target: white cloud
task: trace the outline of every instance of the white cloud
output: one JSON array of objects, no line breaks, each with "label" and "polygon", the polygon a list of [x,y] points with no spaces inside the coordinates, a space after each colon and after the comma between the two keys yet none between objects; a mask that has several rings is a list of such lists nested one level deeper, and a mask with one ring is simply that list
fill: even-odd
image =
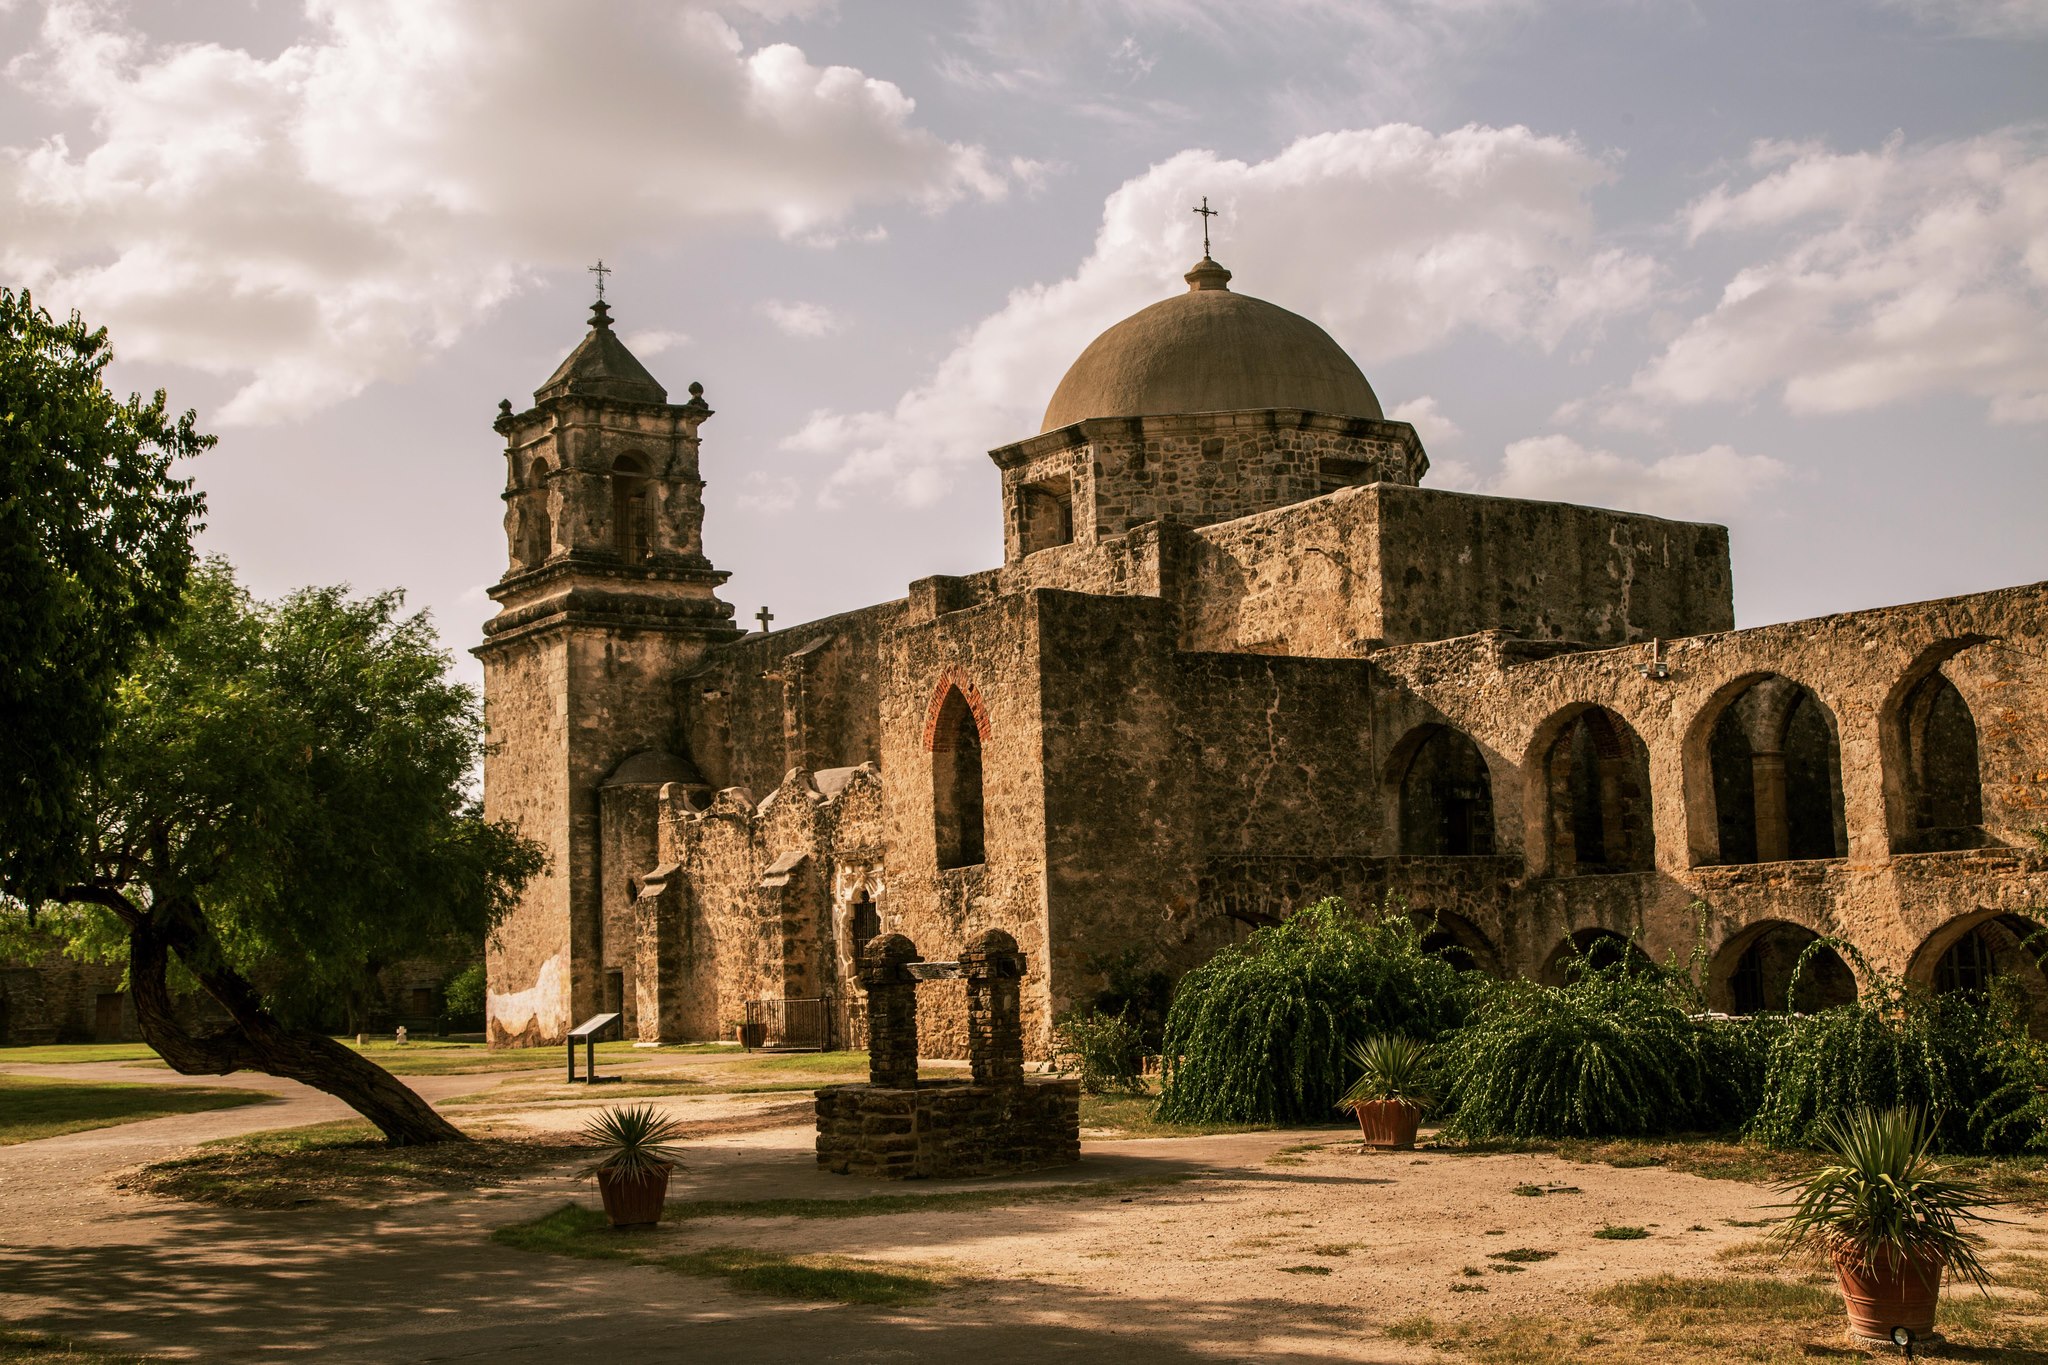
[{"label": "white cloud", "polygon": [[744,477],[742,490],[736,500],[739,507],[753,511],[770,513],[783,511],[795,506],[800,499],[803,490],[800,482],[793,477],[772,475],[755,470]]},{"label": "white cloud", "polygon": [[[539,272],[670,248],[693,225],[766,224],[792,241],[827,234],[864,207],[907,202],[927,208],[1004,193],[1005,178],[978,148],[950,144],[915,125],[913,102],[895,86],[844,66],[818,66],[788,43],[747,48],[733,28],[706,10],[644,1],[590,6],[506,6],[482,0],[308,0],[308,34],[272,58],[210,43],[158,45],[85,0],[51,0],[36,47],[7,65],[9,79],[48,102],[83,111],[93,142],[76,150],[62,138],[0,149],[0,272],[111,326],[124,355],[186,363],[248,380],[218,419],[272,421],[343,399],[444,346]],[[801,13],[807,6],[768,4],[767,13]]]},{"label": "white cloud", "polygon": [[1583,445],[1568,436],[1554,434],[1515,441],[1506,447],[1499,474],[1477,485],[1477,491],[1508,497],[1539,499],[1618,508],[1681,519],[1719,519],[1733,514],[1754,496],[1791,476],[1785,463],[1767,456],[1741,454],[1724,445],[1645,461]]},{"label": "white cloud", "polygon": [[643,360],[672,350],[689,342],[688,335],[679,331],[664,329],[643,329],[623,335],[621,339],[632,353]]},{"label": "white cloud", "polygon": [[1885,7],[1906,12],[1929,26],[1951,29],[1975,37],[2000,38],[2030,38],[2048,34],[2048,0],[1881,0]]},{"label": "white cloud", "polygon": [[1434,396],[1422,395],[1387,408],[1386,415],[1391,420],[1406,422],[1415,426],[1426,448],[1434,440],[1453,441],[1462,434],[1461,428],[1441,411]]},{"label": "white cloud", "polygon": [[1693,320],[1630,383],[1632,399],[1663,405],[1745,400],[1774,390],[1795,413],[1843,413],[1944,393],[1982,398],[1994,423],[2048,421],[2048,133],[2010,129],[1951,143],[1909,145],[1897,137],[1875,152],[1839,154],[1811,145],[1758,143],[1745,178],[1718,186],[1688,208],[1685,221],[1693,240],[1739,234],[1765,238],[1770,258],[1738,270],[1711,311]]},{"label": "white cloud", "polygon": [[841,330],[844,325],[843,320],[827,307],[814,303],[771,300],[760,304],[760,310],[779,330],[792,337],[811,339],[821,338]]},{"label": "white cloud", "polygon": [[974,326],[930,376],[884,411],[818,413],[784,447],[840,461],[827,492],[866,482],[884,484],[915,505],[937,498],[959,468],[995,445],[1033,434],[1062,371],[1101,329],[1180,287],[1180,276],[1200,254],[1200,234],[1188,209],[1202,193],[1220,207],[1216,253],[1238,276],[1232,286],[1312,316],[1364,365],[1429,349],[1468,329],[1545,348],[1649,299],[1656,270],[1647,258],[1596,243],[1588,195],[1612,176],[1609,164],[1569,139],[1539,136],[1526,129],[1470,127],[1439,135],[1405,124],[1303,137],[1266,162],[1247,163],[1187,150],[1129,181],[1109,196],[1092,252],[1068,279],[1014,290],[1004,307]]}]

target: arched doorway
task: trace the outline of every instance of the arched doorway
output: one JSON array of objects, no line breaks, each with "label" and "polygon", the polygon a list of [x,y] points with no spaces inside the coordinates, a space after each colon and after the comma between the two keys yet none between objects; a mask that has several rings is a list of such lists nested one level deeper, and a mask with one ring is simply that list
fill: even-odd
[{"label": "arched doorway", "polygon": [[1912,975],[1928,983],[1937,994],[1987,993],[2001,977],[2016,985],[2028,1000],[2029,1029],[2039,1036],[2048,1036],[2048,925],[2019,914],[1984,914],[1955,922],[1928,938],[1916,959]]},{"label": "arched doorway", "polygon": [[1560,876],[1646,871],[1654,866],[1647,748],[1632,728],[1615,713],[1597,706],[1586,706],[1566,718],[1546,748],[1541,768],[1547,796],[1547,830],[1550,871]]},{"label": "arched doorway", "polygon": [[1448,726],[1432,724],[1411,735],[1396,752],[1407,754],[1399,778],[1399,851],[1406,856],[1485,856],[1494,853],[1493,805],[1490,776],[1484,756],[1471,738]]},{"label": "arched doorway", "polygon": [[1888,746],[1900,767],[1898,776],[1903,790],[1893,834],[1893,851],[1904,853],[1944,851],[1977,847],[1985,842],[1977,727],[1967,702],[1951,680],[1937,666],[1906,690],[1889,722],[1892,743]]},{"label": "arched doorway", "polygon": [[1655,971],[1655,964],[1642,949],[1629,938],[1615,931],[1602,928],[1589,928],[1575,931],[1553,949],[1537,977],[1546,985],[1564,985],[1575,979],[1586,969],[1601,970],[1623,965],[1630,972]]},{"label": "arched doorway", "polygon": [[1425,952],[1442,958],[1460,971],[1477,971],[1494,976],[1502,975],[1497,951],[1481,931],[1463,916],[1448,912],[1414,911],[1410,916],[1423,935],[1422,947]]},{"label": "arched doorway", "polygon": [[1706,741],[1715,821],[1715,856],[1708,861],[1729,864],[1840,857],[1846,855],[1846,834],[1841,805],[1839,752],[1832,718],[1810,689],[1775,674],[1748,680],[1724,700]]},{"label": "arched doorway", "polygon": [[1709,972],[1709,1002],[1716,1010],[1739,1015],[1780,1012],[1790,1009],[1796,1013],[1808,1013],[1854,1002],[1859,991],[1849,966],[1833,948],[1824,946],[1805,956],[1820,936],[1802,925],[1776,920],[1754,926],[1731,939],[1717,954]]}]

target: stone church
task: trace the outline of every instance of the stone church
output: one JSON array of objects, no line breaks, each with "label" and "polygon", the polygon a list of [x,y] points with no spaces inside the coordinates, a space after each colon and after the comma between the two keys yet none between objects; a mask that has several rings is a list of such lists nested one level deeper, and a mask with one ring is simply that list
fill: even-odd
[{"label": "stone church", "polygon": [[[904,598],[769,633],[740,631],[702,548],[701,428],[714,415],[699,384],[678,404],[617,338],[601,300],[586,334],[522,412],[502,403],[509,561],[486,632],[486,810],[545,842],[551,861],[489,948],[489,1030],[495,1044],[543,1044],[607,1009],[645,1042],[750,1036],[861,1045],[865,1033],[853,964],[869,937],[898,931],[937,961],[991,927],[1013,934],[1028,959],[1022,1000],[1029,1047],[1044,1051],[1053,1019],[1129,968],[1177,973],[1310,899],[1337,893],[1359,907],[1397,897],[1461,967],[1555,979],[1571,951],[1688,953],[1703,925],[1711,999],[1725,1011],[1784,1008],[1792,964],[1817,934],[1846,937],[1870,966],[1949,990],[2015,974],[2048,1006],[2024,914],[2048,905],[2048,858],[2031,833],[2048,825],[2048,583],[1738,631],[1726,529],[1621,511],[1431,489],[1417,431],[1390,419],[1356,363],[1313,321],[1230,288],[1231,273],[1205,255],[1181,292],[1116,324],[1083,350],[1051,396],[1040,432],[989,452],[1001,475],[1002,566],[911,583]],[[1828,951],[1799,981],[1800,1008],[1851,997],[1867,968]],[[927,1053],[959,1055],[963,1012],[943,981],[920,993]]]}]

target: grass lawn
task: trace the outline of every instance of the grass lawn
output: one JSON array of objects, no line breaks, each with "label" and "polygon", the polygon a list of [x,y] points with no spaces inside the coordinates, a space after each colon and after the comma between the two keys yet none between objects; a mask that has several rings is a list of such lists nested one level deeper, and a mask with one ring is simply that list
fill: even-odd
[{"label": "grass lawn", "polygon": [[1091,1095],[1084,1092],[1080,1100],[1080,1127],[1092,1138],[1129,1138],[1182,1137],[1270,1130],[1275,1124],[1234,1124],[1226,1123],[1178,1124],[1161,1121],[1155,1117],[1156,1094],[1113,1094]]},{"label": "grass lawn", "polygon": [[90,1043],[0,1047],[0,1063],[57,1064],[76,1064],[106,1062],[141,1062],[164,1065],[156,1052],[146,1042],[124,1043]]},{"label": "grass lawn", "polygon": [[15,1330],[0,1326],[0,1365],[143,1365],[162,1358],[105,1353],[86,1347],[80,1347],[67,1340],[41,1333]]},{"label": "grass lawn", "polygon": [[474,1132],[475,1142],[389,1148],[376,1128],[362,1120],[343,1120],[294,1128],[264,1131],[205,1144],[183,1155],[144,1165],[116,1179],[118,1187],[171,1199],[241,1208],[284,1208],[341,1200],[361,1206],[443,1192],[470,1191],[577,1157],[582,1149],[567,1141],[496,1137]]},{"label": "grass lawn", "polygon": [[193,1113],[263,1102],[271,1097],[253,1091],[141,1084],[52,1080],[0,1073],[0,1145],[9,1145],[74,1132],[172,1115]]}]

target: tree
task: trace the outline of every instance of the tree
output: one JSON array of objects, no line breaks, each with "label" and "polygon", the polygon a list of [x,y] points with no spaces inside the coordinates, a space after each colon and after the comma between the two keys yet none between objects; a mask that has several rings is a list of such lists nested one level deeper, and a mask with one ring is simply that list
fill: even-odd
[{"label": "tree", "polygon": [[[475,942],[492,929],[545,856],[503,823],[486,822],[464,789],[483,751],[476,693],[446,677],[449,665],[424,614],[404,616],[398,593],[352,600],[342,588],[306,589],[269,606],[250,599],[221,560],[205,560],[190,577],[184,611],[117,689],[115,731],[85,799],[93,824],[80,858],[89,873],[60,896],[106,913],[67,917],[77,941],[112,934],[127,955],[131,991],[144,1037],[181,1074],[219,1074],[248,1068],[301,1081],[338,1096],[376,1124],[394,1145],[459,1140],[463,1135],[391,1074],[310,1026],[314,1011],[363,980],[373,963],[401,958],[460,934]],[[185,974],[227,1013],[228,1025],[202,1033],[181,1022],[172,989]]]},{"label": "tree", "polygon": [[215,438],[196,432],[193,412],[170,421],[161,389],[146,406],[137,396],[117,402],[101,381],[111,355],[105,330],[89,330],[76,314],[59,323],[27,294],[0,288],[0,642],[0,823],[0,889],[31,906],[83,871],[72,859],[82,846],[80,797],[112,722],[114,687],[144,642],[171,620],[187,577],[204,500],[188,480],[171,477],[174,461],[211,447]]}]

